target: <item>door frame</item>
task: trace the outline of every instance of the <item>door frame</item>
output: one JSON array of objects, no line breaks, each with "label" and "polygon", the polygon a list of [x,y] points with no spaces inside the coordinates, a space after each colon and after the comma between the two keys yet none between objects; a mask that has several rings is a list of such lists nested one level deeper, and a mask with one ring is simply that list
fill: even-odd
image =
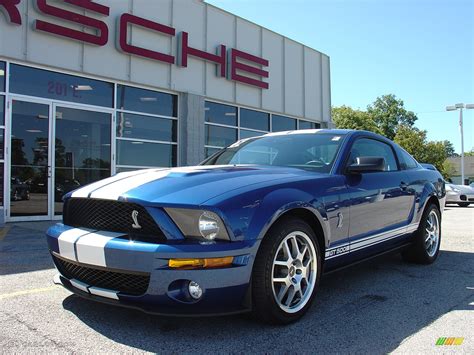
[{"label": "door frame", "polygon": [[[52,153],[55,151],[51,142],[53,142],[52,129],[53,124],[52,120],[53,106],[51,100],[13,95],[7,95],[7,120],[5,124],[5,175],[4,194],[5,218],[7,222],[34,221],[52,220],[52,190],[51,166],[53,159]],[[48,196],[47,203],[47,214],[40,216],[11,216],[11,136],[13,112],[13,100],[24,102],[34,103],[48,106],[48,162],[46,167],[48,174],[47,185],[48,183],[47,192]]]},{"label": "door frame", "polygon": [[[111,144],[110,149],[111,175],[115,174],[115,137],[116,133],[115,124],[116,120],[114,108],[105,108],[54,100],[20,95],[10,94],[6,96],[5,131],[4,168],[4,195],[5,217],[5,222],[39,221],[58,220],[62,219],[61,215],[55,216],[54,209],[55,200],[54,196],[55,170],[55,154],[56,132],[56,117],[57,107],[61,107],[75,109],[85,111],[98,112],[110,114],[110,118],[111,130],[110,134]],[[48,150],[48,163],[47,167],[48,171],[48,211],[47,215],[37,216],[11,216],[11,195],[11,136],[13,109],[12,104],[14,100],[47,105],[49,107],[48,128],[49,129],[48,136],[49,143]]]}]

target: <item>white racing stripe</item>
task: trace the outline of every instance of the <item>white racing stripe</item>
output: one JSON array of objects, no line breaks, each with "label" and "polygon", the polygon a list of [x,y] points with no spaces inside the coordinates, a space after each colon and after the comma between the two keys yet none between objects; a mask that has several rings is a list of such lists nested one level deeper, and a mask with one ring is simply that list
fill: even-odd
[{"label": "white racing stripe", "polygon": [[117,200],[120,196],[128,191],[152,181],[160,179],[166,177],[172,171],[169,169],[163,169],[157,170],[149,171],[143,174],[132,176],[128,178],[123,181],[120,180],[105,186],[92,192],[90,195],[91,198],[95,198],[111,200]]},{"label": "white racing stripe", "polygon": [[93,287],[89,287],[88,289],[91,294],[100,296],[108,298],[117,300],[119,299],[117,294],[118,292],[110,290],[91,286]]},{"label": "white racing stripe", "polygon": [[138,171],[127,172],[121,173],[116,175],[96,182],[83,187],[77,190],[72,193],[71,197],[78,198],[82,197],[83,198],[87,198],[91,192],[107,185],[114,182],[133,176],[146,173],[146,170],[140,170]]},{"label": "white racing stripe", "polygon": [[77,288],[83,291],[88,293],[88,285],[80,281],[75,279],[70,279],[72,280],[69,280],[72,285]]},{"label": "white racing stripe", "polygon": [[59,253],[64,258],[72,260],[77,260],[75,252],[74,244],[79,238],[94,231],[91,230],[78,228],[74,228],[66,231],[61,234],[58,239]]},{"label": "white racing stripe", "polygon": [[102,231],[98,232],[90,233],[80,238],[76,243],[77,261],[88,264],[99,266],[106,266],[105,253],[105,246],[110,240],[119,237],[125,234],[121,233],[117,233],[111,232]]}]

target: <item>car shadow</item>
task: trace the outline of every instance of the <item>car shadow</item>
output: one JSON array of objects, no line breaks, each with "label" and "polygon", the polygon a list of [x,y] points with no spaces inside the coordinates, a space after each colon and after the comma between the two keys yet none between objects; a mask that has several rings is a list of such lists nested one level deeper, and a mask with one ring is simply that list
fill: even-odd
[{"label": "car shadow", "polygon": [[236,352],[325,352],[386,353],[392,351],[405,339],[452,310],[474,308],[468,304],[473,301],[472,288],[474,271],[472,253],[443,251],[435,264],[426,266],[405,263],[398,254],[380,257],[331,274],[324,277],[315,301],[306,316],[296,323],[285,327],[264,325],[245,316],[185,318],[172,318],[149,315],[138,311],[92,302],[72,295],[63,300],[63,308],[75,315],[88,326],[111,340],[141,350],[153,352]]},{"label": "car shadow", "polygon": [[0,275],[6,275],[54,268],[48,248],[45,236],[45,231],[55,222],[23,222],[19,223],[9,223],[0,230]]}]

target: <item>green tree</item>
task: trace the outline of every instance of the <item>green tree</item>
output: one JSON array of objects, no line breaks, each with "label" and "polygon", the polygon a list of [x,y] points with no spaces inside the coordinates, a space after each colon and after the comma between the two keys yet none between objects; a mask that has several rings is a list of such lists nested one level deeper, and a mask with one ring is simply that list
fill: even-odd
[{"label": "green tree", "polygon": [[404,102],[392,94],[388,94],[377,98],[372,105],[367,106],[367,112],[376,124],[382,134],[388,138],[393,140],[397,132],[398,127],[403,125],[404,126],[412,127],[417,119],[417,117],[414,112],[406,110],[404,106]]},{"label": "green tree", "polygon": [[458,156],[458,155],[455,151],[453,144],[448,140],[445,140],[442,142],[445,148],[446,153],[448,157]]},{"label": "green tree", "polygon": [[426,163],[433,164],[442,174],[446,178],[450,177],[452,173],[452,169],[445,163],[448,156],[446,149],[445,142],[429,141],[427,139],[427,133],[425,130],[421,130],[415,127],[410,127],[403,125],[397,129],[396,135],[393,140],[402,147],[418,161],[421,163]]},{"label": "green tree", "polygon": [[464,155],[467,156],[474,156],[474,146],[469,152],[465,152]]},{"label": "green tree", "polygon": [[426,144],[426,131],[423,131],[415,127],[410,127],[403,125],[398,127],[397,133],[394,138],[394,141],[402,147],[415,158],[418,162],[425,162],[425,150],[424,148]]},{"label": "green tree", "polygon": [[350,107],[346,106],[342,106],[340,107],[334,107],[332,110],[332,119],[337,128],[345,129],[349,129],[364,130],[371,131],[377,133],[382,133],[377,126],[377,125],[367,111],[355,110]]}]

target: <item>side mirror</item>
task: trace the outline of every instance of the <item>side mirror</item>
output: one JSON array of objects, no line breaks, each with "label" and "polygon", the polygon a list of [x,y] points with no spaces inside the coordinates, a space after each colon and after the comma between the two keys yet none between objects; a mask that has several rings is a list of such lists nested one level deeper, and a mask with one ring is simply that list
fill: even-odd
[{"label": "side mirror", "polygon": [[385,167],[385,159],[382,157],[357,157],[356,162],[352,164],[347,167],[347,172],[357,174],[368,172],[379,172],[384,171]]}]

